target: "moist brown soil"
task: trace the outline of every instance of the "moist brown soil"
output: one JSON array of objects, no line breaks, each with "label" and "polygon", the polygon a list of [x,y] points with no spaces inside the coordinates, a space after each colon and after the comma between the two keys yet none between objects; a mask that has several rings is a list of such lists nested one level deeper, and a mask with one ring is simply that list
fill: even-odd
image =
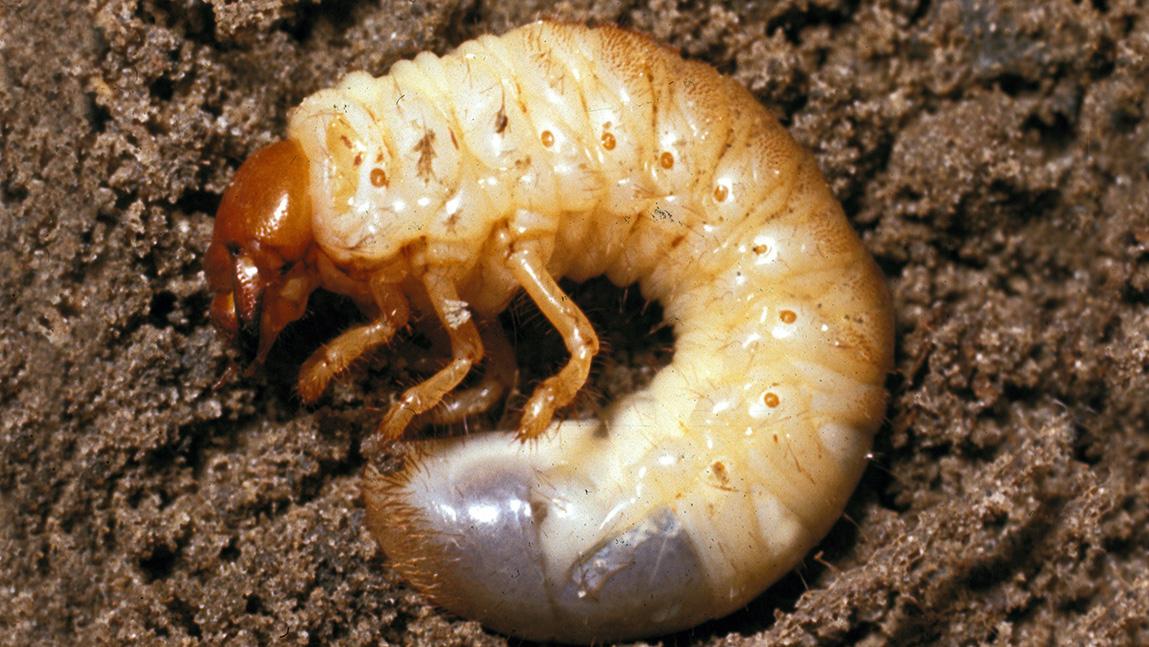
[{"label": "moist brown soil", "polygon": [[[212,389],[232,355],[210,327],[202,260],[221,192],[244,155],[281,134],[289,107],[353,69],[382,73],[396,60],[545,16],[626,25],[739,78],[810,147],[888,278],[897,306],[897,360],[887,421],[847,516],[799,569],[736,615],[665,640],[681,644],[1149,644],[1149,9],[1138,1],[782,0],[717,8],[665,0],[543,3],[309,1],[92,0],[88,3],[0,1],[0,644],[497,644],[505,639],[431,607],[393,574],[365,530],[357,489],[361,444],[398,388],[414,382],[418,340],[355,369],[315,408],[302,407],[291,390],[295,370],[311,348],[356,318],[347,304],[328,298],[284,339],[266,371]],[[611,343],[590,390],[602,400],[640,384],[670,352],[670,338],[645,334],[657,320],[633,297],[598,283],[576,291]],[[527,386],[561,359],[561,346],[528,308],[507,319],[518,341],[553,349],[523,370]]]}]

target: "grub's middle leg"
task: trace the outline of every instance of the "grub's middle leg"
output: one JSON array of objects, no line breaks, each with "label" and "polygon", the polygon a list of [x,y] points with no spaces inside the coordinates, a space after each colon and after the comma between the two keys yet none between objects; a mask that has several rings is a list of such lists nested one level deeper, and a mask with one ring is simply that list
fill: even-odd
[{"label": "grub's middle leg", "polygon": [[483,357],[483,347],[477,327],[466,303],[460,299],[453,281],[446,272],[432,267],[423,275],[422,281],[428,297],[438,319],[449,338],[453,356],[446,366],[421,383],[408,389],[396,404],[389,410],[379,428],[379,434],[383,442],[398,439],[415,416],[430,410],[442,401],[444,397],[462,381],[474,364]]}]

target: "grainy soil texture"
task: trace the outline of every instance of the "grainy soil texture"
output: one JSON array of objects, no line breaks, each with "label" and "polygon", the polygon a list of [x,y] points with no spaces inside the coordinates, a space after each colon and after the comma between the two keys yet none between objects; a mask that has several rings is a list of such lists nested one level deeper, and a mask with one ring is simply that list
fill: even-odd
[{"label": "grainy soil texture", "polygon": [[[422,3],[343,0],[98,0],[69,2],[0,1],[0,644],[503,644],[506,639],[432,607],[392,572],[364,528],[357,481],[364,462],[359,448],[395,394],[418,378],[410,349],[360,364],[315,407],[302,407],[291,386],[299,364],[317,344],[357,318],[345,302],[321,299],[274,353],[268,369],[215,386],[234,354],[210,326],[202,262],[221,192],[246,154],[281,135],[290,107],[351,69],[383,74],[394,61],[544,17],[624,25],[738,78],[810,148],[888,279],[896,303],[897,353],[887,420],[847,515],[800,568],[739,613],[662,641],[681,645],[934,644],[1149,645],[1149,7],[1136,0],[785,0],[705,5],[665,0],[503,4],[478,0],[438,0]],[[670,352],[672,338],[645,334],[659,319],[634,296],[597,281],[574,291],[609,341],[589,390],[601,402],[644,382]],[[506,320],[518,341],[528,386],[562,360],[562,345],[529,307]]]}]

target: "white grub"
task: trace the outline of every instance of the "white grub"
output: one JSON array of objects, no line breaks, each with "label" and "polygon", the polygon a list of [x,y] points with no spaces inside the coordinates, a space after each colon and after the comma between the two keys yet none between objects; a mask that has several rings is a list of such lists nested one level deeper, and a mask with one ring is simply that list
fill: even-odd
[{"label": "white grub", "polygon": [[[842,213],[810,155],[738,84],[631,31],[542,22],[465,43],[446,57],[424,53],[377,78],[358,72],[307,99],[291,116],[288,133],[309,159],[319,286],[352,295],[393,329],[406,321],[406,308],[386,305],[416,285],[451,336],[456,359],[437,388],[411,389],[386,417],[379,437],[398,439],[412,416],[429,410],[482,358],[484,343],[462,337],[475,319],[490,320],[523,288],[566,339],[572,362],[533,396],[519,431],[397,444],[409,459],[397,474],[367,468],[363,485],[368,525],[397,570],[440,605],[497,630],[530,639],[583,643],[665,634],[735,611],[793,567],[837,520],[862,471],[885,406],[884,382],[892,357],[892,310],[882,276]],[[551,422],[551,414],[581,386],[598,342],[581,313],[552,283],[559,276],[581,281],[599,274],[622,286],[638,284],[646,298],[660,302],[677,335],[674,358],[645,389],[610,405],[600,420]],[[305,365],[300,390],[310,399],[362,349],[339,342]]]}]

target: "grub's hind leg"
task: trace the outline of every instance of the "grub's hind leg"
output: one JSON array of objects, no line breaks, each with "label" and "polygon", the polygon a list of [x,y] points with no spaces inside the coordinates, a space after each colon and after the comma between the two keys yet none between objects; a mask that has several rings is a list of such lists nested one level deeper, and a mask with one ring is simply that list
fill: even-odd
[{"label": "grub's hind leg", "polygon": [[520,440],[535,439],[546,429],[557,409],[571,402],[588,377],[593,357],[599,351],[599,341],[593,328],[582,311],[563,291],[548,272],[535,244],[526,242],[518,244],[508,259],[508,267],[515,278],[562,337],[572,357],[557,375],[550,377],[537,387],[526,405],[518,432]]},{"label": "grub's hind leg", "polygon": [[445,274],[432,268],[423,276],[423,283],[432,306],[450,340],[452,351],[452,360],[445,367],[421,383],[407,390],[398,402],[391,407],[380,426],[378,435],[385,441],[398,439],[415,416],[431,409],[441,402],[446,394],[461,382],[473,366],[483,355],[483,347],[478,330],[465,302],[459,299],[455,285]]},{"label": "grub's hind leg", "polygon": [[471,388],[447,394],[438,405],[423,416],[425,423],[443,425],[458,423],[468,417],[485,413],[500,402],[517,381],[517,363],[512,349],[498,321],[492,320],[479,327],[485,354],[485,363],[483,375],[479,384]]},{"label": "grub's hind leg", "polygon": [[369,289],[378,311],[378,317],[370,323],[352,328],[326,344],[310,356],[301,368],[297,388],[304,403],[312,403],[320,397],[331,379],[346,369],[354,360],[373,348],[388,343],[398,329],[406,325],[409,314],[409,307],[405,296],[397,284],[373,283]]}]

